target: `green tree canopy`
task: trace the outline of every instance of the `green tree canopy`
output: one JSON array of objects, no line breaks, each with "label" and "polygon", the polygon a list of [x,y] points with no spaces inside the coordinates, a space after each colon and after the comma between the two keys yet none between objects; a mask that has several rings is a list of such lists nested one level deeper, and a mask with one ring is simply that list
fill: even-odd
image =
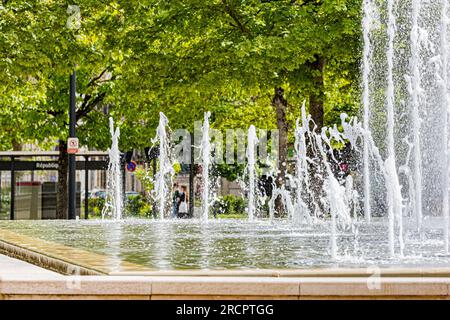
[{"label": "green tree canopy", "polygon": [[[0,148],[5,149],[19,148],[22,143],[32,141],[50,147],[58,141],[62,158],[66,156],[63,145],[68,133],[69,74],[77,70],[77,131],[83,145],[104,150],[109,144],[108,117],[112,116],[122,129],[121,150],[147,146],[155,133],[160,110],[168,116],[172,128],[193,129],[194,120],[201,120],[205,111],[211,111],[212,126],[219,129],[246,128],[251,124],[267,129],[276,128],[280,129],[280,164],[286,159],[288,145],[295,120],[300,114],[300,105],[306,99],[310,114],[319,126],[336,122],[341,111],[355,113],[359,104],[358,71],[361,0],[152,0],[79,0],[76,7],[67,0],[28,1],[24,0],[0,0]],[[285,168],[280,168],[280,178],[285,177]]]}]

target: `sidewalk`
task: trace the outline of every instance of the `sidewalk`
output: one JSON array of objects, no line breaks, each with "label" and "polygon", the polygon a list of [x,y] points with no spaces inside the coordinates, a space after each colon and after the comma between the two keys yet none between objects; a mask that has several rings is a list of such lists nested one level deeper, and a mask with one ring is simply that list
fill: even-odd
[{"label": "sidewalk", "polygon": [[59,274],[36,266],[20,260],[14,259],[4,255],[0,255],[0,279],[25,279],[48,278],[62,278],[63,276]]},{"label": "sidewalk", "polygon": [[450,299],[450,277],[424,277],[420,276],[408,277],[386,276],[375,278],[360,275],[350,276],[344,276],[298,277],[254,277],[243,276],[239,277],[203,276],[80,276],[64,276],[6,256],[0,255],[0,299],[155,299],[232,299],[236,300],[251,299],[362,299]]}]

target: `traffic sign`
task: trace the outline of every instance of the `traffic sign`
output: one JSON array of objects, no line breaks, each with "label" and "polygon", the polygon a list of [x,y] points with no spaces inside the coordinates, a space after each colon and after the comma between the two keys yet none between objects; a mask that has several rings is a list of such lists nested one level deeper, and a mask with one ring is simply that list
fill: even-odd
[{"label": "traffic sign", "polygon": [[78,153],[79,149],[79,142],[78,138],[69,138],[67,144],[67,152],[70,154],[74,154]]},{"label": "traffic sign", "polygon": [[339,166],[341,171],[343,172],[347,172],[349,168],[349,164],[347,163],[341,163]]},{"label": "traffic sign", "polygon": [[133,173],[131,172],[135,172],[135,171],[137,167],[137,166],[136,162],[132,161],[128,163],[127,163],[126,167],[127,171]]}]

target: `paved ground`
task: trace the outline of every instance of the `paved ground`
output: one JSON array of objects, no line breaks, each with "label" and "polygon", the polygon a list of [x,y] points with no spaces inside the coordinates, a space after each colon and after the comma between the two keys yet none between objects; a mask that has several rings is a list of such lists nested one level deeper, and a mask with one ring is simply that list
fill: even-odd
[{"label": "paved ground", "polygon": [[389,299],[406,299],[410,298],[431,299],[450,299],[450,277],[383,277],[372,279],[366,275],[350,277],[341,276],[325,277],[225,277],[211,276],[207,277],[187,276],[64,276],[15,259],[0,255],[0,300],[5,299],[234,299],[238,300],[249,299],[370,299],[378,298]]},{"label": "paved ground", "polygon": [[62,277],[62,275],[36,266],[20,260],[14,259],[4,255],[0,255],[0,279],[4,279],[17,278],[26,279],[43,278],[41,277],[50,278],[57,278]]}]

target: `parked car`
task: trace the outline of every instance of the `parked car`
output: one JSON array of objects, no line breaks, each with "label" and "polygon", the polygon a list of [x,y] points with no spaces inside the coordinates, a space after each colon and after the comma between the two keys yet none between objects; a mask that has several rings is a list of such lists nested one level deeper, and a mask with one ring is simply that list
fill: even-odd
[{"label": "parked car", "polygon": [[140,196],[141,194],[141,193],[134,191],[127,191],[129,192],[125,192],[125,197],[128,201],[131,198]]},{"label": "parked car", "polygon": [[[93,189],[90,193],[89,191],[89,198],[96,199],[96,198],[100,198],[105,199],[107,194],[106,190],[103,190],[98,189],[94,190]],[[129,192],[125,192],[125,198],[128,199],[133,198],[131,197],[136,197],[141,195],[141,193],[134,191],[127,191]]]},{"label": "parked car", "polygon": [[95,189],[89,192],[89,198],[95,199],[96,198],[100,198],[105,199],[106,197],[106,192],[105,190]]}]

